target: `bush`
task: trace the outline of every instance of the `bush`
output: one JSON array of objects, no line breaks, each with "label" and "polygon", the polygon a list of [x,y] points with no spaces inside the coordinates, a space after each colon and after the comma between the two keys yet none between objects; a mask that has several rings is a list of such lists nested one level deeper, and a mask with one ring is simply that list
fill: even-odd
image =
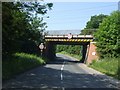
[{"label": "bush", "polygon": [[104,57],[103,58],[107,56],[108,57],[118,57],[120,53],[120,44],[119,40],[120,42],[120,37],[119,33],[120,29],[120,11],[116,11],[112,13],[111,14],[111,15],[104,19],[100,26],[99,25],[99,29],[96,33],[95,36],[97,43],[96,42],[97,50],[98,52],[100,57]]},{"label": "bush", "polygon": [[35,44],[36,43],[30,40],[27,40],[22,42],[20,51],[26,53],[32,54],[36,54],[39,55],[40,54],[40,50],[39,47]]}]

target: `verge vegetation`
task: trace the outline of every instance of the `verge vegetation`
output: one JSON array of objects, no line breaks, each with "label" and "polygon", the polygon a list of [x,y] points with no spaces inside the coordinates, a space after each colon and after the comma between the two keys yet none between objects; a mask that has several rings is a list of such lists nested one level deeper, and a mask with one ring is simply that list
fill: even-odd
[{"label": "verge vegetation", "polygon": [[119,65],[118,67],[120,58],[106,58],[96,61],[94,61],[88,66],[91,67],[109,76],[111,76],[120,80],[119,71],[120,73],[120,67]]},{"label": "verge vegetation", "polygon": [[8,58],[6,60],[2,62],[3,64],[2,68],[3,70],[3,74],[2,72],[3,76],[3,78],[2,76],[3,80],[11,79],[10,78],[20,73],[30,69],[46,63],[45,60],[44,60],[41,58],[37,56],[32,54],[22,53],[16,53],[14,54]]}]

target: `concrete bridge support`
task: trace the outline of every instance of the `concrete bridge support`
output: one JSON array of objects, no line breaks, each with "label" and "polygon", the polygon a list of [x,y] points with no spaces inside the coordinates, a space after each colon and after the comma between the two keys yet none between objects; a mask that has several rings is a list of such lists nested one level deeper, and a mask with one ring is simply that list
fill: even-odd
[{"label": "concrete bridge support", "polygon": [[87,57],[85,61],[87,61],[84,63],[90,64],[93,60],[97,60],[98,58],[97,51],[96,53],[96,48],[95,43],[97,42],[90,42],[89,46],[88,47],[87,54],[86,52],[87,56]]}]

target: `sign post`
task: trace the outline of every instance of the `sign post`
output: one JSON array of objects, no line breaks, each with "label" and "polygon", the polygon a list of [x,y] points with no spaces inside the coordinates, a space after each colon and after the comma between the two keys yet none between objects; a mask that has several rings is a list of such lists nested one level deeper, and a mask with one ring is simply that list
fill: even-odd
[{"label": "sign post", "polygon": [[42,42],[39,46],[39,47],[41,51],[41,57],[43,52],[44,47],[43,43]]}]

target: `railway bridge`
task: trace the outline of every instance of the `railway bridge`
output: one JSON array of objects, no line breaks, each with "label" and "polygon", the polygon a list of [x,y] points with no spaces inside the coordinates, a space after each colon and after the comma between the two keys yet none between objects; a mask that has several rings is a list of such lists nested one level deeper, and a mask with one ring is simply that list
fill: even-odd
[{"label": "railway bridge", "polygon": [[82,47],[82,58],[81,62],[85,63],[89,63],[88,64],[92,62],[92,60],[94,60],[98,58],[96,51],[96,48],[94,40],[93,41],[94,37],[91,35],[73,35],[70,33],[67,35],[46,35],[45,38],[45,48],[44,53],[45,57],[49,58],[50,59],[54,59],[55,55],[56,55],[55,53],[56,49],[56,45],[81,45]]}]

